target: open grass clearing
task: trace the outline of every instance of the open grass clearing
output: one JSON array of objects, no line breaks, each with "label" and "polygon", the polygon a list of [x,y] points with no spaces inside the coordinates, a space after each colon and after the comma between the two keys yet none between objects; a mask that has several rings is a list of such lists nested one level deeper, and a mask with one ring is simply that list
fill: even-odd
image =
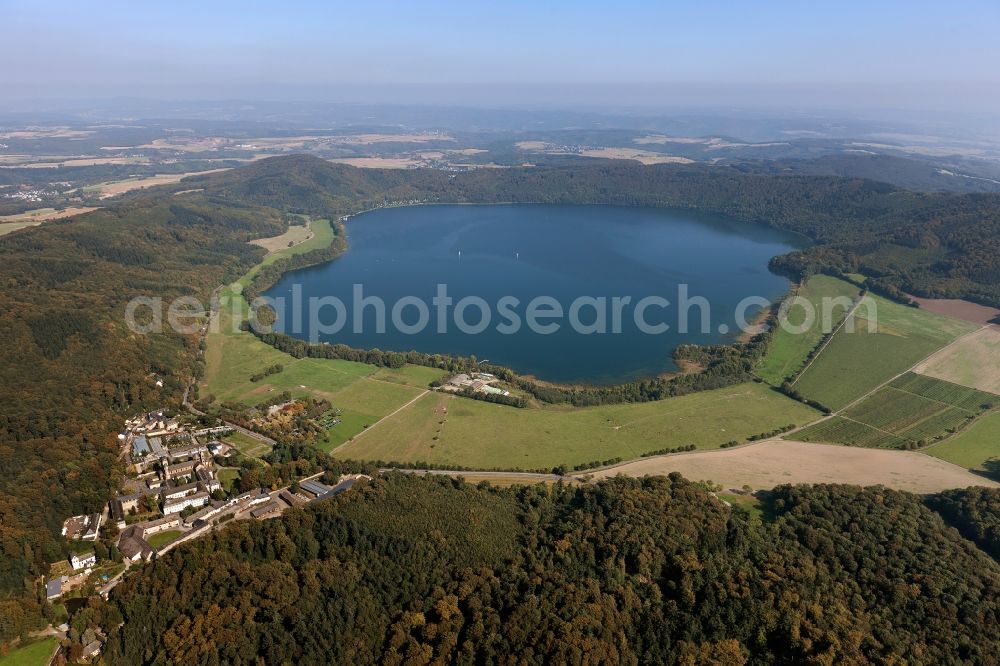
[{"label": "open grass clearing", "polygon": [[165,530],[151,535],[146,538],[147,542],[155,549],[159,549],[174,541],[181,536],[182,532],[178,530]]},{"label": "open grass clearing", "polygon": [[[843,299],[848,302],[857,296],[859,291],[857,286],[829,276],[815,275],[799,288],[795,294],[809,302],[817,316],[812,326],[802,333],[794,333],[781,326],[776,328],[766,357],[756,370],[756,374],[773,385],[778,385],[802,368],[810,352],[818,346],[824,336],[822,315],[825,299]],[[801,304],[789,307],[786,320],[791,326],[798,327],[806,323],[807,311]],[[829,307],[831,323],[835,326],[841,322],[848,309],[843,307]]]},{"label": "open grass clearing", "polygon": [[232,492],[233,486],[240,475],[240,469],[231,467],[224,467],[217,470],[217,477],[224,491],[228,493]]},{"label": "open grass clearing", "polygon": [[264,442],[237,431],[226,435],[222,441],[237,449],[243,455],[249,457],[261,457],[270,451],[270,447]]},{"label": "open grass clearing", "polygon": [[718,492],[715,496],[730,505],[735,511],[739,511],[758,519],[763,518],[764,512],[762,502],[756,497],[749,494],[741,494]]},{"label": "open grass clearing", "polygon": [[45,637],[18,646],[12,649],[5,655],[0,656],[0,666],[46,666],[58,643],[56,637]]},{"label": "open grass clearing", "polygon": [[432,392],[382,422],[370,432],[337,450],[334,455],[343,458],[407,462],[423,461],[443,466],[456,465],[486,469],[548,469],[563,464],[571,466],[616,458],[631,459],[653,450],[691,444],[701,448],[715,448],[728,441],[739,440],[791,424],[803,424],[818,418],[818,412],[785,397],[762,384],[751,383],[655,402],[580,408],[561,406],[520,409]]}]

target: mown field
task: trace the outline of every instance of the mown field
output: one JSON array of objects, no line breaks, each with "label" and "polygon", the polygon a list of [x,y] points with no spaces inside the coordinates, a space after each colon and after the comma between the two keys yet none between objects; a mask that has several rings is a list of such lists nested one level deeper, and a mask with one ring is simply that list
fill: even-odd
[{"label": "mown field", "polygon": [[155,549],[159,549],[177,539],[182,533],[178,530],[165,530],[167,531],[160,532],[150,535],[147,539],[148,543]]},{"label": "mown field", "polygon": [[894,376],[907,370],[960,336],[978,329],[977,325],[899,304],[880,297],[873,296],[874,310],[863,306],[852,316],[854,331],[850,332],[848,321],[794,384],[794,388],[802,395],[834,410],[840,409]]},{"label": "mown field", "polygon": [[953,438],[932,447],[925,452],[931,455],[971,470],[989,471],[1000,478],[1000,412],[994,412],[983,417]]},{"label": "mown field", "polygon": [[1000,403],[1000,398],[986,393],[940,380],[911,373],[906,373],[841,414],[797,433],[792,438],[797,440],[890,448],[902,448],[908,444],[922,447],[956,432],[982,413]]},{"label": "mown field", "polygon": [[5,655],[0,656],[0,666],[46,666],[57,644],[57,639],[53,637],[47,637],[40,640],[34,641],[13,649]]},{"label": "mown field", "polygon": [[[859,294],[859,286],[825,275],[815,275],[799,288],[796,295],[811,303],[816,316],[812,326],[803,333],[793,333],[779,326],[775,331],[771,345],[764,360],[756,370],[756,374],[773,385],[779,385],[802,368],[809,354],[820,342],[823,336],[824,299],[852,299]],[[787,321],[791,326],[800,327],[806,322],[807,312],[803,306],[792,306],[787,312]],[[828,308],[831,323],[834,327],[842,321],[848,309],[840,306]]]},{"label": "mown field", "polygon": [[562,464],[570,466],[615,458],[631,459],[656,450],[693,444],[700,449],[716,448],[729,441],[745,441],[747,437],[788,425],[808,423],[819,416],[817,412],[780,394],[762,384],[752,383],[650,403],[612,405],[587,408],[554,407],[519,409],[431,392],[335,451],[336,457],[403,462],[422,461],[442,466],[455,465],[483,468],[547,469]]},{"label": "mown field", "polygon": [[915,370],[919,373],[1000,395],[1000,327],[991,326],[966,337],[955,344],[930,357]]}]

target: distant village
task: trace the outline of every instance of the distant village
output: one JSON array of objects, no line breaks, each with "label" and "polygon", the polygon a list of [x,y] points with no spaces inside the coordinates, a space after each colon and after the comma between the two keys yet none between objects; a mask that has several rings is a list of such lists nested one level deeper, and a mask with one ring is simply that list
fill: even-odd
[{"label": "distant village", "polygon": [[[53,566],[46,584],[46,597],[55,604],[62,597],[98,594],[106,597],[131,565],[150,561],[179,544],[209,533],[220,525],[238,519],[262,520],[278,516],[285,510],[335,496],[351,488],[363,475],[344,475],[332,486],[320,482],[321,472],[274,491],[261,488],[239,494],[227,492],[219,476],[218,460],[224,461],[236,450],[221,439],[235,430],[236,426],[194,427],[159,410],[129,418],[118,436],[129,471],[120,494],[109,502],[102,512],[70,517],[63,523],[62,534],[72,544],[72,553],[66,562]],[[84,658],[95,658],[100,652],[104,638],[96,635],[84,648]],[[105,543],[113,535],[115,552],[110,552],[99,539],[102,535]]]}]

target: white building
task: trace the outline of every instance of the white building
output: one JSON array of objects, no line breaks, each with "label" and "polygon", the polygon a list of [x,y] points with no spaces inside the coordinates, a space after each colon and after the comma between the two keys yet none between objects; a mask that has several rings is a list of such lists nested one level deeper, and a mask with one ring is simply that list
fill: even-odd
[{"label": "white building", "polygon": [[78,570],[93,567],[96,563],[96,555],[92,552],[88,553],[80,554],[71,554],[70,561],[71,565],[74,570]]},{"label": "white building", "polygon": [[210,499],[209,492],[202,491],[172,500],[167,500],[164,504],[163,511],[164,515],[180,512],[191,506],[200,507],[207,505]]}]

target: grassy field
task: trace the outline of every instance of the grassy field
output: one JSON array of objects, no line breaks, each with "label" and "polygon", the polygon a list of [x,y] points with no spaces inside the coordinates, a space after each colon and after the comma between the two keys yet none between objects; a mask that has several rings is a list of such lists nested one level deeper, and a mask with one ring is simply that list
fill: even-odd
[{"label": "grassy field", "polygon": [[862,306],[851,318],[854,322],[854,331],[850,332],[847,325],[836,334],[811,365],[794,384],[799,393],[832,409],[839,409],[896,375],[908,369],[962,335],[978,329],[977,325],[909,307],[878,297],[872,297],[877,309],[871,312]]},{"label": "grassy field", "polygon": [[50,657],[56,646],[58,640],[54,637],[47,637],[10,650],[8,654],[0,657],[0,666],[46,666]]},{"label": "grassy field", "polygon": [[960,429],[984,411],[1000,403],[1000,399],[986,393],[940,380],[911,373],[907,373],[837,416],[797,433],[791,438],[802,441],[823,442],[876,447],[899,448],[909,442],[926,444],[943,438]]},{"label": "grassy field", "polygon": [[715,493],[720,500],[727,502],[735,511],[743,512],[752,517],[760,519],[765,515],[761,501],[756,497],[752,495],[745,495],[730,493]]},{"label": "grassy field", "polygon": [[218,469],[217,474],[218,479],[222,487],[227,493],[232,491],[233,484],[240,477],[240,470],[237,468],[226,467]]},{"label": "grassy field", "polygon": [[631,459],[654,450],[691,444],[699,448],[715,448],[728,441],[744,441],[747,437],[790,424],[803,424],[815,419],[819,413],[760,384],[751,383],[657,402],[614,405],[588,408],[550,407],[538,409],[518,409],[431,392],[337,450],[335,456],[346,458],[408,462],[424,461],[444,466],[455,465],[485,468],[547,469],[561,464],[574,465],[616,458]]},{"label": "grassy field", "polygon": [[[777,328],[766,357],[756,371],[758,376],[776,386],[795,373],[803,366],[809,353],[817,346],[823,337],[822,316],[824,299],[833,298],[842,298],[853,299],[858,293],[858,287],[838,279],[823,275],[816,275],[811,278],[795,294],[809,301],[817,314],[816,320],[808,330],[800,334],[790,332],[781,327]],[[793,326],[801,326],[806,320],[806,310],[800,306],[793,306],[788,311],[787,322]],[[832,322],[834,326],[840,322],[846,313],[846,309],[838,306],[829,310]]]},{"label": "grassy field", "polygon": [[[238,330],[247,308],[245,301],[230,285],[221,291],[219,319],[207,335],[205,378],[200,391],[202,397],[210,395],[220,402],[237,401],[252,405],[268,399],[275,393],[287,391],[297,398],[328,399],[335,409],[341,410],[341,422],[328,430],[326,437],[319,442],[320,447],[329,450],[362,432],[368,426],[412,400],[433,381],[442,377],[444,372],[433,368],[409,365],[396,370],[343,360],[313,359],[297,359],[266,345],[251,334]],[[307,241],[268,256],[260,265],[265,265],[282,257],[307,251],[330,243],[334,235],[328,222],[321,220],[312,222],[313,237]],[[225,439],[246,455],[257,457],[267,452],[267,446],[237,433]],[[280,363],[284,370],[253,383],[250,378],[262,369]],[[239,281],[245,286],[258,267]]]},{"label": "grassy field", "polygon": [[240,432],[232,432],[223,437],[222,441],[232,446],[245,456],[252,457],[260,457],[269,452],[270,448],[267,444],[261,441]]},{"label": "grassy field", "polygon": [[917,372],[941,379],[1000,395],[1000,327],[994,326],[980,330],[928,359],[917,368]]},{"label": "grassy field", "polygon": [[155,549],[159,549],[177,539],[181,535],[181,531],[177,530],[167,530],[150,535],[146,540]]},{"label": "grassy field", "polygon": [[976,421],[970,427],[953,438],[934,446],[925,453],[971,470],[985,471],[985,462],[992,460],[1000,462],[1000,412],[993,412]]}]

